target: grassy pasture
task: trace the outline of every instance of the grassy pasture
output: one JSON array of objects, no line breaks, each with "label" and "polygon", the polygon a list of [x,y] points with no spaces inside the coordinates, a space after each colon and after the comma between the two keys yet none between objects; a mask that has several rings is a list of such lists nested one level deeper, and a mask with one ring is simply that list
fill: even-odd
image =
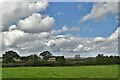
[{"label": "grassy pasture", "polygon": [[24,67],[8,68],[3,68],[2,70],[2,74],[3,78],[118,78],[118,66],[116,65],[111,65],[107,66],[75,66],[59,67]]}]

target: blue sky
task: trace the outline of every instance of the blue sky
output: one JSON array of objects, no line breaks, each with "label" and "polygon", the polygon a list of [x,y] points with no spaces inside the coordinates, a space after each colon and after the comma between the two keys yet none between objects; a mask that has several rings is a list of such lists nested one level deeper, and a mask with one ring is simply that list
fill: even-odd
[{"label": "blue sky", "polygon": [[[106,14],[105,18],[97,21],[91,19],[85,22],[80,22],[80,21],[83,17],[84,16],[91,12],[92,9],[94,4],[95,4],[97,3],[87,2],[51,2],[50,1],[48,9],[42,12],[44,14],[48,14],[53,17],[56,19],[54,20],[56,20],[54,29],[59,30],[57,29],[61,29],[64,25],[65,26],[71,27],[76,26],[80,28],[80,31],[74,32],[66,32],[74,35],[78,35],[82,37],[96,37],[98,36],[103,37],[107,37],[111,35],[116,29],[118,27],[117,24],[115,16],[115,13],[114,15],[110,14]],[[60,33],[63,34],[67,34],[65,33]]]}]

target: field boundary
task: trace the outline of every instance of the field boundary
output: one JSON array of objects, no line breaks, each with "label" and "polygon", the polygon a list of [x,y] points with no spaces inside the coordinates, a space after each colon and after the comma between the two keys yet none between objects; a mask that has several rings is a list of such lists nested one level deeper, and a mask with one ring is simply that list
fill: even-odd
[{"label": "field boundary", "polygon": [[119,80],[119,78],[4,78],[1,80]]}]

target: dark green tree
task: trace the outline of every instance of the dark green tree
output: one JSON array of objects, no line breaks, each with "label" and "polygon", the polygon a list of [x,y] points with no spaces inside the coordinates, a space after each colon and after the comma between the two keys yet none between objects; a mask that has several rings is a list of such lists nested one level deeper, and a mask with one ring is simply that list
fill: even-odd
[{"label": "dark green tree", "polygon": [[48,60],[51,56],[52,58],[52,54],[48,51],[45,51],[39,54],[41,55],[38,56],[43,56],[41,57],[45,60]]},{"label": "dark green tree", "polygon": [[3,53],[3,63],[14,63],[16,61],[13,59],[20,59],[20,56],[17,54],[18,53],[11,50],[10,51],[6,51],[4,55]]},{"label": "dark green tree", "polygon": [[57,55],[56,60],[60,66],[63,66],[65,64],[65,60],[64,56],[58,56]]},{"label": "dark green tree", "polygon": [[65,60],[64,56],[57,56],[56,59],[56,61],[61,62],[65,62]]},{"label": "dark green tree", "polygon": [[102,54],[99,54],[95,57],[98,58],[103,58],[106,57]]},{"label": "dark green tree", "polygon": [[77,53],[75,56],[76,59],[79,59],[80,57],[79,53],[78,55]]},{"label": "dark green tree", "polygon": [[30,60],[37,60],[39,58],[37,54],[35,54],[27,56],[27,59]]},{"label": "dark green tree", "polygon": [[26,60],[27,65],[31,66],[35,66],[39,64],[39,58],[37,54],[34,54],[27,56],[27,62]]},{"label": "dark green tree", "polygon": [[96,57],[97,60],[96,61],[97,64],[106,64],[105,61],[105,56],[102,54],[98,54]]}]

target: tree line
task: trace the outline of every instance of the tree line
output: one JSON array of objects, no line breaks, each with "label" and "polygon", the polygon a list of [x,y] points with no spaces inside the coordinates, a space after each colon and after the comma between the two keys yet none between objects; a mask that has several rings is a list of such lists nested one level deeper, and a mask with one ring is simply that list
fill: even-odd
[{"label": "tree line", "polygon": [[21,56],[17,54],[17,52],[10,50],[12,51],[6,51],[4,55],[3,53],[2,60],[3,58],[2,63],[3,63],[2,66],[5,67],[20,67],[24,66],[22,67],[27,66],[74,66],[89,65],[109,65],[120,64],[120,56],[112,56],[114,55],[108,56],[104,56],[103,54],[99,54],[95,57],[82,58],[79,54],[75,55],[75,57],[73,58],[64,58],[64,56],[53,56],[49,51],[45,51],[39,54],[39,57],[37,54],[33,54],[26,56]]}]

